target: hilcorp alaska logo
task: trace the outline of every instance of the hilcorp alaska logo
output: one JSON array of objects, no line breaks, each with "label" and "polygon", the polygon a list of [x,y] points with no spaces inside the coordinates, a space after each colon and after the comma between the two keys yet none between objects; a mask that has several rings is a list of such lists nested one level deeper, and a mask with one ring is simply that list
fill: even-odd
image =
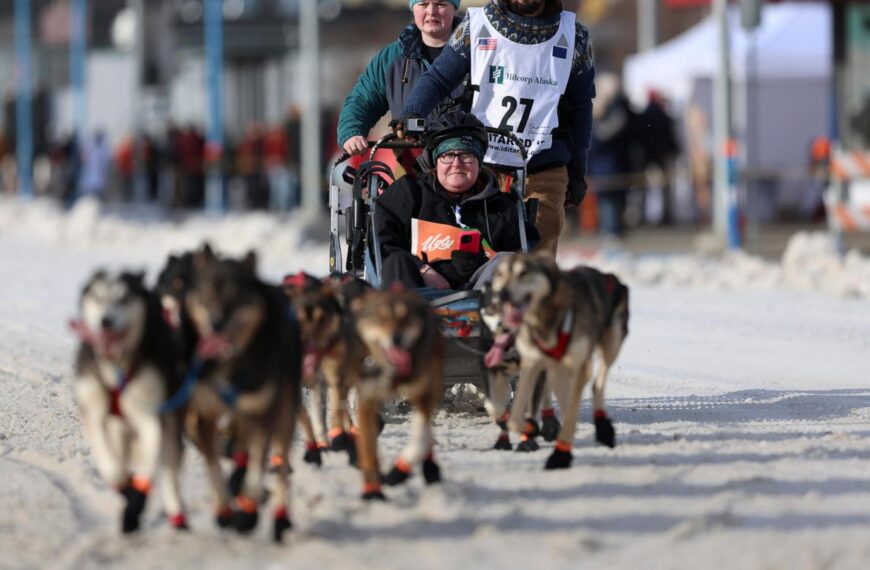
[{"label": "hilcorp alaska logo", "polygon": [[504,82],[505,69],[504,66],[497,66],[489,65],[489,83],[503,84]]},{"label": "hilcorp alaska logo", "polygon": [[489,84],[504,84],[505,79],[511,82],[515,82],[527,84],[532,84],[554,86],[558,86],[558,82],[549,78],[526,76],[508,71],[506,71],[504,66],[489,65]]},{"label": "hilcorp alaska logo", "polygon": [[443,235],[439,233],[431,235],[422,242],[421,249],[424,252],[447,251],[452,251],[454,243],[454,240],[448,235]]}]

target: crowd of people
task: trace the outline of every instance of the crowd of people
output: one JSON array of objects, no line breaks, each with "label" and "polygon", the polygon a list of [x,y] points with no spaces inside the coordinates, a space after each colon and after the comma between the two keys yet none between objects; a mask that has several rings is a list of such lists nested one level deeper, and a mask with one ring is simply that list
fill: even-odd
[{"label": "crowd of people", "polygon": [[[54,197],[69,206],[83,196],[93,196],[106,201],[156,204],[166,208],[198,209],[204,207],[206,179],[213,166],[224,179],[224,203],[231,211],[264,210],[288,212],[300,204],[299,166],[300,162],[300,116],[292,107],[284,123],[269,125],[251,122],[237,138],[227,137],[217,160],[211,155],[203,129],[194,124],[177,125],[170,123],[161,134],[143,133],[111,141],[103,131],[97,130],[79,140],[73,135],[58,138],[35,150],[33,189],[37,195]],[[16,192],[18,184],[15,157],[0,136],[0,192]],[[337,150],[334,134],[334,113],[325,113],[323,163]]]},{"label": "crowd of people", "polygon": [[[525,199],[535,199],[541,248],[554,255],[566,221],[566,209],[579,205],[590,189],[590,197],[579,212],[593,211],[593,229],[620,237],[631,224],[631,196],[639,196],[641,212],[648,190],[655,190],[660,204],[655,222],[665,224],[674,220],[673,189],[674,163],[682,148],[665,101],[652,92],[647,108],[636,111],[609,75],[596,76],[588,30],[557,0],[491,0],[481,9],[469,9],[463,19],[456,16],[462,0],[408,0],[413,22],[399,33],[397,39],[378,52],[360,76],[335,121],[323,120],[325,140],[322,165],[339,149],[355,155],[365,151],[371,128],[389,112],[398,130],[410,118],[432,118],[459,110],[473,114],[485,125],[511,131],[525,142],[529,156]],[[39,194],[54,196],[69,206],[84,195],[112,201],[151,202],[167,208],[200,208],[204,206],[206,178],[213,167],[224,177],[224,203],[231,212],[261,208],[284,213],[300,204],[300,116],[293,107],[282,124],[250,123],[239,136],[227,139],[219,155],[209,149],[200,126],[169,124],[161,134],[144,133],[112,142],[100,131],[79,140],[70,135],[37,150],[34,165],[34,190]],[[686,136],[692,176],[697,179],[696,210],[709,213],[709,148]],[[490,143],[481,161],[505,183],[521,161],[515,150]],[[0,190],[15,191],[15,161],[0,138]],[[397,175],[415,171],[418,152],[399,156]]]}]

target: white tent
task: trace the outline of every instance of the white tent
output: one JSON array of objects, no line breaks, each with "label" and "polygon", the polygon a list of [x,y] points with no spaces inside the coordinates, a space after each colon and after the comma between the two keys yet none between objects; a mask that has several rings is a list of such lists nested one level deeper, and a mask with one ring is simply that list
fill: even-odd
[{"label": "white tent", "polygon": [[[746,87],[747,56],[752,38],[741,26],[738,7],[729,9],[733,112],[732,121],[735,137],[753,151],[744,166],[758,182],[754,215],[761,219],[772,219],[780,213],[807,214],[814,199],[808,198],[807,163],[813,138],[830,133],[832,78],[831,8],[825,3],[792,2],[764,6],[760,27],[754,31],[756,50],[748,91]],[[651,50],[628,58],[623,69],[623,88],[635,104],[641,107],[646,104],[649,90],[654,90],[667,97],[679,119],[689,107],[700,109],[707,118],[708,125],[713,123],[713,81],[717,73],[719,40],[717,23],[710,17],[678,37]],[[747,128],[747,116],[754,117]]]},{"label": "white tent", "polygon": [[[757,51],[756,76],[765,79],[830,79],[832,63],[831,19],[830,6],[826,3],[792,3],[764,5],[760,27],[754,31]],[[710,16],[696,26],[679,36],[653,49],[630,57],[626,60],[623,71],[624,87],[629,96],[638,103],[646,102],[648,89],[654,89],[665,95],[676,105],[684,104],[690,97],[696,78],[713,78],[718,70],[718,31],[716,22]],[[746,74],[746,58],[751,36],[741,27],[738,7],[729,9],[732,78],[741,83]]]}]

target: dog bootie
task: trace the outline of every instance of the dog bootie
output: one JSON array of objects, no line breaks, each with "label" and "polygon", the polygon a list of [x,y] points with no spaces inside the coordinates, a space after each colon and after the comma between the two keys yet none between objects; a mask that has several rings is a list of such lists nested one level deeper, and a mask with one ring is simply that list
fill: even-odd
[{"label": "dog bootie", "polygon": [[569,468],[572,462],[573,457],[571,451],[571,446],[565,442],[557,441],[555,448],[545,464],[545,470],[564,469]]},{"label": "dog bootie", "polygon": [[273,540],[277,543],[282,543],[284,532],[292,528],[292,524],[289,519],[286,508],[282,507],[275,511],[273,525]]},{"label": "dog bootie", "polygon": [[119,490],[126,502],[122,517],[122,532],[126,534],[134,532],[138,530],[140,526],[140,519],[141,515],[144,510],[148,491],[147,484],[139,483],[134,477],[130,484]]},{"label": "dog bootie", "polygon": [[511,450],[513,449],[508,433],[501,433],[492,449],[499,450]]},{"label": "dog bootie", "polygon": [[256,526],[258,521],[258,507],[255,501],[242,495],[235,498],[239,508],[235,513],[233,519],[233,526],[238,533],[242,534],[246,534],[253,530]]},{"label": "dog bootie", "polygon": [[382,492],[380,484],[375,483],[373,484],[364,484],[363,488],[362,499],[365,501],[386,501],[386,498]]},{"label": "dog bootie", "polygon": [[542,411],[542,421],[541,434],[544,440],[551,443],[557,439],[561,429],[561,425],[552,408],[548,408],[543,410]]},{"label": "dog bootie", "polygon": [[389,473],[382,477],[382,482],[389,486],[395,486],[403,483],[410,477],[412,470],[410,465],[405,460],[398,459]]},{"label": "dog bootie", "polygon": [[306,450],[303,459],[304,462],[315,465],[320,466],[322,465],[322,459],[321,448],[317,444],[312,442],[313,443],[306,444]]},{"label": "dog bootie", "polygon": [[430,454],[424,461],[422,465],[422,469],[425,481],[430,485],[441,481],[440,467],[434,460],[434,459]]},{"label": "dog bootie", "polygon": [[173,515],[169,515],[168,518],[170,525],[176,530],[185,531],[189,530],[187,519],[185,513],[181,512]]},{"label": "dog bootie", "polygon": [[227,482],[227,486],[230,496],[238,496],[241,492],[247,469],[248,456],[247,453],[241,452],[237,452],[232,455],[232,459],[234,467],[232,472]]},{"label": "dog bootie", "polygon": [[215,517],[215,521],[219,528],[228,528],[232,527],[234,520],[234,511],[228,506],[224,506],[216,513]]},{"label": "dog bootie", "polygon": [[342,451],[347,450],[352,440],[351,435],[347,432],[343,430],[339,430],[332,436],[331,443],[331,449],[334,451]]},{"label": "dog bootie", "polygon": [[614,448],[616,444],[615,435],[615,430],[610,419],[602,409],[595,412],[594,423],[596,435],[596,440],[600,443],[611,448]]}]

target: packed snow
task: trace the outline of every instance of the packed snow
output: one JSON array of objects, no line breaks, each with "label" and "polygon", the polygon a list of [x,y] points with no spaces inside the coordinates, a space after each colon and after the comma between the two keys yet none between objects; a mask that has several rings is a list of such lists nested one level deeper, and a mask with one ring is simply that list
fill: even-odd
[{"label": "packed snow", "polygon": [[[66,213],[50,202],[1,199],[0,212],[0,568],[344,568],[403,569],[469,568],[700,568],[865,569],[870,561],[870,262],[857,251],[839,255],[831,238],[820,234],[797,234],[778,263],[741,254],[637,256],[607,249],[584,257],[566,253],[561,264],[587,263],[618,273],[631,287],[631,332],[608,382],[608,409],[616,424],[618,444],[613,450],[595,445],[586,401],[570,471],[543,472],[550,444],[531,454],[492,451],[496,430],[476,409],[476,390],[466,386],[450,390],[435,423],[444,483],[428,489],[417,476],[404,488],[387,488],[387,504],[365,504],[359,500],[360,477],[343,456],[330,454],[321,470],[294,460],[292,519],[295,525],[284,545],[273,545],[264,524],[249,538],[219,530],[212,524],[202,463],[192,448],[186,456],[183,490],[193,530],[179,535],[162,519],[159,493],[149,503],[144,531],[127,538],[119,533],[120,500],[97,476],[79,425],[70,385],[75,340],[67,327],[83,282],[98,267],[142,269],[153,279],[168,253],[196,247],[206,239],[226,254],[257,250],[264,277],[274,280],[291,271],[327,272],[327,246],[311,239],[310,222],[297,217],[254,214],[223,217],[194,216],[168,221],[148,211],[112,213],[87,200]],[[391,460],[405,442],[407,422],[403,406],[393,406],[380,442],[383,462]]]}]

